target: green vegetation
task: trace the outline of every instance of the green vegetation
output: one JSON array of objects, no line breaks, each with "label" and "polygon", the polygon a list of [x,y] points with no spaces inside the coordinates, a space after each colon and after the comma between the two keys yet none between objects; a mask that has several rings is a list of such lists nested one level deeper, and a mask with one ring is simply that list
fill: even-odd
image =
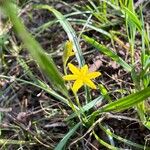
[{"label": "green vegetation", "polygon": [[[8,0],[0,0],[0,11],[1,15],[0,30],[0,106],[0,141],[1,149],[53,149],[57,150],[70,149],[90,149],[94,150],[103,149],[117,150],[128,149],[137,149],[150,150],[149,132],[150,128],[150,37],[149,23],[144,12],[148,11],[149,3],[144,1],[139,5],[132,0],[89,0],[70,3],[72,2],[59,1],[53,2],[49,0],[44,5],[43,2],[35,3],[28,0],[19,2]],[[118,133],[122,130],[122,134]],[[92,63],[89,62],[92,58]],[[127,127],[129,130],[127,134]]]}]

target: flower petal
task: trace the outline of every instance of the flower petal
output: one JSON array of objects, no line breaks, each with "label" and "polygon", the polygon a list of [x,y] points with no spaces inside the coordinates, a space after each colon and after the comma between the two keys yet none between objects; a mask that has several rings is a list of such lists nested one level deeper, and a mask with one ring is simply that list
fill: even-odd
[{"label": "flower petal", "polygon": [[80,69],[77,68],[77,67],[70,63],[68,63],[69,70],[74,74],[78,75],[80,73]]},{"label": "flower petal", "polygon": [[89,79],[85,79],[84,81],[84,85],[85,84],[92,88],[92,89],[96,89],[96,85],[93,83],[95,82],[93,82]]},{"label": "flower petal", "polygon": [[88,73],[87,76],[88,79],[92,79],[97,77],[101,75],[101,73],[99,72],[90,72],[92,73]]},{"label": "flower petal", "polygon": [[69,55],[70,57],[75,55],[75,52],[71,51],[70,53],[69,51]]},{"label": "flower petal", "polygon": [[64,78],[62,79],[67,80],[75,80],[79,77],[76,75],[66,75],[62,77]]},{"label": "flower petal", "polygon": [[76,80],[73,85],[72,91],[73,90],[75,92],[76,92],[80,89],[83,84],[83,81],[81,80]]},{"label": "flower petal", "polygon": [[85,65],[81,68],[81,74],[85,74],[84,75],[88,72],[88,67],[89,66]]}]

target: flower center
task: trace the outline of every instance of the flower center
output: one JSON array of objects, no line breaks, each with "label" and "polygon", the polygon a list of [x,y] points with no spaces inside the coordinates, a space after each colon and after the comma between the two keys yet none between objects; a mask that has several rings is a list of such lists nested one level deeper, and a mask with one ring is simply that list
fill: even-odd
[{"label": "flower center", "polygon": [[86,78],[86,74],[83,74],[82,72],[78,75],[78,79],[82,80],[84,82],[87,77]]}]

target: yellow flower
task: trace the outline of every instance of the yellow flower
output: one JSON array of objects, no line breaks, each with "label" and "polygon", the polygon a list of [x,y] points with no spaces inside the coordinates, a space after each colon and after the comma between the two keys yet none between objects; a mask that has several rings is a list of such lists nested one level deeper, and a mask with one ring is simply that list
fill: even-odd
[{"label": "yellow flower", "polygon": [[67,41],[65,44],[63,56],[63,62],[66,66],[66,64],[68,60],[71,56],[75,55],[75,52],[73,50],[73,42],[71,41]]},{"label": "yellow flower", "polygon": [[73,42],[71,41],[67,41],[66,44],[67,56],[70,57],[76,54],[74,52],[73,50],[72,52],[73,48]]},{"label": "yellow flower", "polygon": [[94,78],[95,78],[101,75],[101,73],[99,72],[89,72],[88,67],[87,65],[84,65],[81,69],[76,67],[77,66],[72,65],[74,64],[69,63],[68,65],[69,69],[72,73],[73,74],[63,76],[63,79],[66,80],[75,80],[75,82],[74,82],[72,90],[75,92],[76,92],[84,85],[86,85],[92,88],[92,89],[96,89],[96,85],[90,80]]}]

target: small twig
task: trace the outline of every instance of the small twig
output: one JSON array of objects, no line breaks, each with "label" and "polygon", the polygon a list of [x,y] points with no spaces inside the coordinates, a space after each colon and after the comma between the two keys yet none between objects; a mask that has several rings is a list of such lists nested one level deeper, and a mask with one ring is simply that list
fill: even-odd
[{"label": "small twig", "polygon": [[11,112],[12,110],[12,108],[1,108],[0,106],[0,112]]},{"label": "small twig", "polygon": [[129,117],[118,115],[114,115],[110,113],[106,113],[107,120],[108,119],[112,118],[115,119],[122,120],[123,119],[124,120],[135,121],[140,123],[141,122],[137,119]]}]

